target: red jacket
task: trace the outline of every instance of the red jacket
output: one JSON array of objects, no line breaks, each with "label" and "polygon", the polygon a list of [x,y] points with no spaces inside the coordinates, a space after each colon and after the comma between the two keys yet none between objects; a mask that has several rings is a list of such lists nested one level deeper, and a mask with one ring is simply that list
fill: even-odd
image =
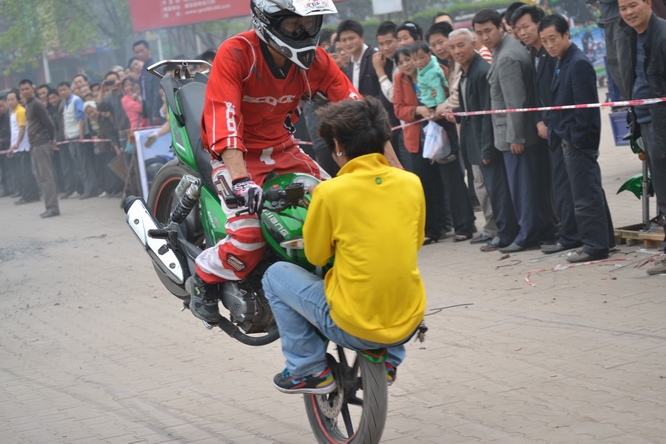
[{"label": "red jacket", "polygon": [[304,95],[309,96],[321,92],[333,103],[349,98],[356,99],[360,97],[350,81],[323,49],[317,48],[315,61],[307,72],[291,64],[283,79],[276,77],[277,68],[273,65],[267,48],[263,47],[257,35],[252,30],[237,35],[222,43],[216,55],[207,85],[201,129],[203,146],[215,157],[219,157],[224,149],[231,148],[242,150],[259,150],[282,145],[294,145],[293,138],[287,127],[297,120],[296,110]]},{"label": "red jacket", "polygon": [[[421,118],[416,113],[416,109],[419,105],[418,99],[414,88],[414,84],[409,76],[405,75],[399,71],[394,78],[394,91],[393,102],[395,115],[401,120],[405,122],[413,122]],[[403,129],[404,144],[407,150],[411,153],[418,153],[421,141],[421,125],[415,124]]]}]

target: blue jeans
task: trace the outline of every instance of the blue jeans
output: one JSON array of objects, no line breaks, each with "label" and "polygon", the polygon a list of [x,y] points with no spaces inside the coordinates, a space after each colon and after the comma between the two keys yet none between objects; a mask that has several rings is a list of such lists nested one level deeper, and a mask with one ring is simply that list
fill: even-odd
[{"label": "blue jeans", "polygon": [[395,344],[381,344],[360,339],[345,332],[337,326],[331,318],[330,311],[325,295],[324,280],[296,265],[285,262],[278,262],[269,267],[262,280],[264,292],[274,314],[281,337],[282,348],[286,361],[286,366],[291,377],[303,377],[324,371],[328,366],[326,359],[326,344],[317,331],[334,343],[353,350],[362,350],[388,348],[387,362],[396,368],[404,359],[406,354],[404,344],[406,338]]}]

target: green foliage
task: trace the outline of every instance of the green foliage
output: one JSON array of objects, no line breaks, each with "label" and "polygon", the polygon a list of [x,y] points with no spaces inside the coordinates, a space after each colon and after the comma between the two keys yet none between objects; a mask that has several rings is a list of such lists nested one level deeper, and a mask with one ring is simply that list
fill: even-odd
[{"label": "green foliage", "polygon": [[6,73],[10,71],[23,72],[28,65],[37,66],[42,53],[57,49],[70,53],[75,53],[80,50],[91,47],[94,43],[105,42],[115,49],[124,46],[126,36],[131,34],[131,23],[128,0],[1,0],[0,5],[0,53]]}]

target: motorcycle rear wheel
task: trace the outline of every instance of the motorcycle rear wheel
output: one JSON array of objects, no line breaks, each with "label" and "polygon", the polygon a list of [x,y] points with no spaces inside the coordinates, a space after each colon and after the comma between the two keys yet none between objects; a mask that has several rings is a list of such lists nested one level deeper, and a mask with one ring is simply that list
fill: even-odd
[{"label": "motorcycle rear wheel", "polygon": [[[173,159],[163,166],[155,176],[148,195],[147,204],[149,209],[160,223],[167,224],[171,214],[178,202],[175,190],[182,177],[187,174],[197,176],[194,172],[185,166],[177,159]],[[198,204],[181,225],[182,230],[185,234],[185,238],[190,242],[201,247],[204,245],[202,225],[200,219],[200,212]],[[170,279],[155,266],[156,273],[165,287],[174,295],[179,298],[185,300],[189,299],[189,295],[183,285],[178,285]]]},{"label": "motorcycle rear wheel", "polygon": [[[388,393],[384,363],[374,363],[357,353],[353,354],[353,363],[349,365],[344,350],[341,346],[337,346],[338,360],[327,354],[329,364],[336,380],[337,390],[327,395],[304,395],[305,407],[311,427],[318,442],[328,444],[342,443],[373,444],[379,442],[386,422],[388,399]],[[362,391],[362,399],[358,396]]]}]

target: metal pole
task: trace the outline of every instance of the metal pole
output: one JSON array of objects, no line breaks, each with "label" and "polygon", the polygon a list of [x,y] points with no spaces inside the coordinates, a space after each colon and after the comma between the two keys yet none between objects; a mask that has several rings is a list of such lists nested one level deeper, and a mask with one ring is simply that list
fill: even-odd
[{"label": "metal pole", "polygon": [[649,192],[648,169],[648,164],[647,160],[643,160],[642,163],[642,204],[643,222],[644,230],[649,230],[650,226],[649,207]]},{"label": "metal pole", "polygon": [[44,83],[49,84],[51,83],[51,75],[49,63],[48,58],[45,51],[42,52],[42,57],[45,83],[44,81]]}]

